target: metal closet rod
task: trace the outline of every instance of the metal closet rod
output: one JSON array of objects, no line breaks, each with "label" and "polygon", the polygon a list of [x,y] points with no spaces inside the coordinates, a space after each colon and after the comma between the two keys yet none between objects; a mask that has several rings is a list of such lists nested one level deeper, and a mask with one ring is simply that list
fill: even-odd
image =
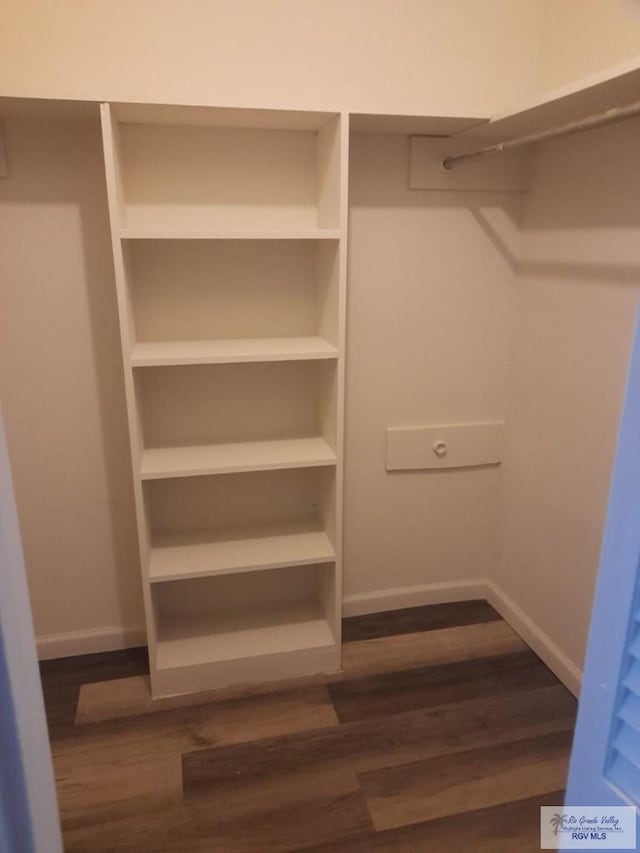
[{"label": "metal closet rod", "polygon": [[446,157],[443,161],[444,168],[448,170],[463,162],[468,162],[501,153],[509,150],[555,138],[574,134],[582,131],[615,123],[636,116],[640,114],[640,100],[621,107],[616,107],[580,120],[567,123],[548,130],[521,136],[510,140],[487,146],[465,154]]}]

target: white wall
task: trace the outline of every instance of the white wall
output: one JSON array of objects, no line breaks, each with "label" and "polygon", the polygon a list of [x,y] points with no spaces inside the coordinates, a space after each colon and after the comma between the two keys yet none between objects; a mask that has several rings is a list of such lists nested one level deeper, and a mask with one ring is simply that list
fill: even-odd
[{"label": "white wall", "polygon": [[546,0],[540,46],[538,88],[542,91],[558,87],[640,55],[640,0]]},{"label": "white wall", "polygon": [[501,420],[504,414],[514,260],[503,254],[499,245],[516,233],[521,194],[408,191],[409,140],[400,136],[357,135],[352,138],[348,328],[345,523],[345,592],[348,597],[387,591],[394,588],[454,582],[491,575],[497,559],[500,470],[496,468],[440,471],[385,472],[384,464],[386,427]]},{"label": "white wall", "polygon": [[82,648],[89,651],[114,641],[121,627],[142,623],[139,576],[123,385],[100,137],[97,123],[13,119],[4,123],[10,177],[0,180],[0,280],[0,384],[35,625],[38,636],[64,634],[54,651],[75,650],[73,632],[97,632]]},{"label": "white wall", "polygon": [[517,103],[524,96],[563,85],[640,54],[640,0],[356,0],[154,0],[5,0],[0,35],[0,75],[2,94],[19,96],[274,106],[398,113],[446,112],[494,112]]},{"label": "white wall", "polygon": [[[362,135],[353,139],[347,424],[345,593],[350,596],[386,595],[389,589],[447,583],[488,575],[497,558],[499,470],[385,473],[383,436],[388,426],[501,418],[504,412],[512,269],[486,229],[491,221],[505,240],[516,229],[519,195],[410,192],[407,188],[408,138]],[[11,119],[5,125],[10,177],[0,183],[0,226],[3,232],[0,307],[6,326],[0,341],[0,391],[4,401],[36,628],[43,654],[93,650],[141,639],[136,629],[142,622],[122,376],[102,162],[97,123]]]},{"label": "white wall", "polygon": [[[3,335],[0,340],[0,392],[4,400],[37,634],[54,640],[43,652],[77,651],[76,634],[84,651],[137,640],[141,612],[121,372],[98,127],[12,120],[6,123],[10,177],[0,182]],[[455,0],[272,0],[188,0],[184,2],[51,0],[7,0],[0,30],[0,77],[3,95],[15,96],[192,102],[420,113],[483,114],[534,90],[543,0]],[[418,534],[404,511],[422,497],[421,488],[392,511],[405,551],[392,570],[380,559],[346,578],[349,592],[423,581],[423,557],[410,552]],[[495,531],[481,510],[469,546],[432,545],[431,580],[439,558],[458,557],[457,575],[467,574],[475,545],[488,555],[495,546]],[[354,564],[372,554],[367,541],[372,529],[361,509],[352,514],[354,533],[349,544]],[[362,328],[363,346],[358,345],[358,303],[352,351],[374,361],[381,346],[369,327]],[[452,494],[494,494],[496,478],[466,478]],[[369,516],[376,525],[407,484],[419,482],[406,476]],[[405,287],[423,305],[422,279],[408,272]],[[410,405],[407,399],[399,415],[420,418],[439,413]],[[379,456],[353,493],[379,478]],[[369,438],[365,428],[361,445],[354,432],[363,421],[355,406],[351,441],[364,448]],[[394,390],[389,388],[390,399],[376,418],[380,425],[388,421]],[[400,232],[396,254],[409,244]],[[420,373],[411,355],[405,362]],[[486,408],[498,406],[495,394]]]},{"label": "white wall", "polygon": [[4,0],[0,33],[0,77],[3,95],[268,106],[402,113],[443,112],[449,115],[491,111],[535,89],[537,54],[544,0],[303,0],[90,0]]},{"label": "white wall", "polygon": [[636,305],[640,297],[640,173],[637,166],[640,124],[637,120],[549,143],[538,150],[523,222],[522,245],[517,282],[509,397],[510,446],[504,464],[503,552],[495,578],[498,584],[578,669],[582,666],[628,360]]},{"label": "white wall", "polygon": [[[406,191],[406,140],[361,138],[354,143],[351,242],[346,507],[346,594],[364,596],[393,588],[492,575],[577,665],[581,660],[597,558],[638,279],[637,171],[627,125],[547,146],[539,158],[524,230],[524,265],[515,290],[517,304],[511,385],[511,444],[503,472],[506,489],[503,521],[499,517],[499,471],[384,474],[383,429],[391,425],[499,417],[505,410],[506,345],[516,257],[516,199]],[[541,47],[540,87],[547,88],[630,56],[640,40],[616,0],[373,0],[187,0],[183,3],[65,0],[7,0],[0,30],[0,77],[5,95],[226,103],[418,113],[492,111],[533,92]],[[89,634],[96,648],[139,638],[131,630],[142,622],[120,359],[98,127],[92,124],[10,120],[6,127],[11,177],[0,182],[1,280],[0,392],[3,396],[37,633],[43,635]],[[74,649],[73,635],[55,649]],[[499,560],[499,523],[506,532]]]}]

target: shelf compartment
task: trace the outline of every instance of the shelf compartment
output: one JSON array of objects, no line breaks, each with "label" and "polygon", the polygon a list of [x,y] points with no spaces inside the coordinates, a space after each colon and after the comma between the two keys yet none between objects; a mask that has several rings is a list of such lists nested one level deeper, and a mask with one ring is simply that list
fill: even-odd
[{"label": "shelf compartment", "polygon": [[329,623],[318,602],[289,602],[266,607],[238,608],[226,611],[215,618],[204,613],[197,617],[190,615],[160,621],[157,649],[157,668],[161,670],[196,664],[247,658],[334,646],[335,642]]},{"label": "shelf compartment", "polygon": [[295,564],[306,565],[336,561],[335,488],[336,467],[326,466],[146,480],[142,487],[150,537],[149,580],[163,582],[172,578],[221,574]]},{"label": "shelf compartment", "polygon": [[299,531],[323,530],[329,533],[331,541],[335,541],[334,501],[335,497],[335,467],[319,467],[278,469],[237,473],[149,480],[143,484],[146,517],[148,521],[151,547],[170,541],[203,541],[208,538],[214,541],[226,535],[222,531],[234,531],[240,528],[277,528],[294,527]]},{"label": "shelf compartment", "polygon": [[157,624],[157,666],[159,670],[300,651],[335,646],[335,639],[327,605],[333,582],[333,566],[329,565],[295,566],[245,574],[172,581],[153,585],[152,592]]},{"label": "shelf compartment", "polygon": [[207,342],[227,346],[226,341],[247,341],[248,346],[259,339],[318,338],[331,344],[337,343],[339,247],[336,242],[301,240],[268,241],[250,240],[239,243],[232,240],[209,241],[187,240],[175,242],[143,240],[126,245],[127,282],[136,342],[140,344],[187,342]]},{"label": "shelf compartment", "polygon": [[281,440],[157,448],[143,450],[140,475],[142,479],[164,478],[298,468],[336,465],[337,459],[336,454],[325,439],[318,437]]},{"label": "shelf compartment", "polygon": [[180,341],[150,341],[137,343],[132,351],[131,362],[134,367],[204,364],[219,364],[253,362],[267,362],[334,359],[338,357],[337,347],[318,336],[308,337],[234,339],[203,341],[194,340]]},{"label": "shelf compartment", "polygon": [[199,473],[201,468],[208,472],[254,470],[310,464],[330,464],[335,461],[335,407],[336,364],[334,360],[306,361],[299,361],[165,366],[136,371],[135,382],[145,450],[142,461],[142,474]]},{"label": "shelf compartment", "polygon": [[289,524],[238,528],[204,532],[199,535],[187,534],[160,537],[151,549],[149,568],[149,578],[151,582],[165,582],[180,579],[237,573],[298,565],[324,564],[335,560],[335,551],[325,531],[311,528],[309,524]]},{"label": "shelf compartment", "polygon": [[173,125],[119,121],[119,148],[123,196],[121,236],[128,239],[187,235],[191,238],[256,234],[266,237],[275,234],[310,236],[316,229],[335,229],[339,223],[338,188],[339,117],[331,117],[318,129],[283,130],[183,123]]}]

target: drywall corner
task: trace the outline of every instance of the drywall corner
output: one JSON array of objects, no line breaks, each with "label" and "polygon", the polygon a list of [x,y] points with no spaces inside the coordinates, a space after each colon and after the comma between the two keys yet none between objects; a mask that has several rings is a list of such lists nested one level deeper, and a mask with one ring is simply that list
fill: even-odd
[{"label": "drywall corner", "polygon": [[575,696],[579,696],[581,685],[582,673],[541,628],[498,586],[492,581],[488,581],[487,590],[487,599],[513,629],[542,660]]}]

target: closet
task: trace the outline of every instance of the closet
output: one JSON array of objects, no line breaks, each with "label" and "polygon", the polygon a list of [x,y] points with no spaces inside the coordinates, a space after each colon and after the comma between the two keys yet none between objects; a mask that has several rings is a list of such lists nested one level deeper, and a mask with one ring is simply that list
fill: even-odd
[{"label": "closet", "polygon": [[[104,539],[96,543],[89,513],[76,519],[78,555],[111,543],[120,574],[109,593],[111,610],[127,611],[125,628],[112,645],[148,644],[152,692],[159,696],[339,671],[341,616],[462,599],[487,598],[574,691],[587,616],[636,298],[637,228],[628,176],[605,201],[605,182],[616,179],[612,151],[628,159],[638,132],[638,120],[444,169],[443,160],[507,139],[545,130],[635,101],[640,72],[633,68],[584,81],[501,115],[397,115],[132,103],[2,101],[8,178],[0,193],[15,218],[36,199],[50,218],[16,226],[7,263],[21,268],[22,289],[9,296],[12,347],[37,378],[52,360],[53,400],[66,400],[70,439],[56,431],[55,453],[33,448],[26,441],[29,386],[6,378],[9,445],[14,447],[18,500],[32,505],[39,477],[83,498],[89,493],[78,459],[107,484],[98,503]],[[50,309],[69,299],[63,257],[74,240],[78,281],[86,278],[92,337],[71,365],[86,385],[63,385],[65,371],[45,320],[28,322],[42,280],[51,275]],[[49,593],[58,610],[108,595],[79,572],[75,584],[45,593],[49,555],[31,544],[38,522],[27,514],[23,523],[27,561],[43,567],[36,582],[36,611]],[[101,416],[91,448],[82,446],[80,398],[96,386]],[[66,539],[51,505],[49,551]],[[568,486],[560,512],[553,499],[570,480],[581,483],[572,504]],[[40,258],[23,248],[30,228],[40,242]],[[145,625],[134,609],[139,572]],[[79,650],[72,636],[51,647]],[[71,313],[58,336],[74,336]],[[574,322],[578,289],[586,311]],[[607,416],[588,393],[595,383]],[[578,617],[563,618],[576,594]],[[594,176],[589,187],[580,184],[578,172]],[[587,427],[577,439],[576,412]],[[594,531],[587,551],[583,527]]]}]

